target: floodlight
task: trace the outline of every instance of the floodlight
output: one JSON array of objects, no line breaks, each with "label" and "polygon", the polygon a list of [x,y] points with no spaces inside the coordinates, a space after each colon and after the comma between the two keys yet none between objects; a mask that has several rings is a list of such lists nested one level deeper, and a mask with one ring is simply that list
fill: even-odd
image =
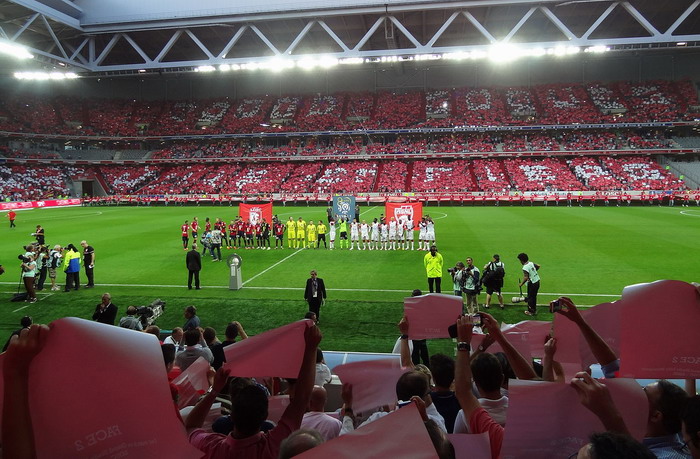
[{"label": "floodlight", "polygon": [[4,40],[0,40],[0,52],[14,57],[20,59],[30,59],[34,57],[28,50],[27,48],[21,45]]},{"label": "floodlight", "polygon": [[231,66],[228,64],[223,64],[219,65],[219,71],[224,72],[229,71],[231,70]]},{"label": "floodlight", "polygon": [[195,68],[195,72],[204,72],[204,73],[208,72],[212,72],[216,70],[213,66],[209,65],[205,65],[203,66],[199,66]]}]

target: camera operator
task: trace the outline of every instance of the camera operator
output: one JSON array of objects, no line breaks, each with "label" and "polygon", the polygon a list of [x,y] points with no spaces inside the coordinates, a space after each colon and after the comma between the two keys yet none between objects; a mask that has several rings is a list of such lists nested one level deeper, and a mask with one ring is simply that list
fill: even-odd
[{"label": "camera operator", "polygon": [[482,277],[482,283],[486,288],[487,295],[486,298],[485,308],[489,309],[491,300],[493,294],[496,293],[499,301],[500,309],[505,309],[502,291],[504,281],[505,271],[504,263],[500,260],[500,256],[494,253],[492,261],[486,264],[484,268],[484,274]]},{"label": "camera operator", "polygon": [[[455,296],[463,297],[463,290],[465,279],[465,267],[464,262],[458,261],[453,268],[449,268],[447,270],[450,274],[452,278],[453,282],[453,290]],[[464,300],[462,309],[464,313]]]},{"label": "camera operator", "polygon": [[48,273],[51,283],[51,291],[57,291],[61,289],[56,283],[56,269],[61,265],[62,255],[62,247],[59,245],[55,245],[53,249],[49,253],[49,257],[47,261]]},{"label": "camera operator", "polygon": [[48,272],[49,252],[47,246],[40,246],[39,251],[37,255],[36,260],[39,277],[37,283],[36,289],[40,291],[44,289],[44,285]]},{"label": "camera operator", "polygon": [[42,246],[45,244],[45,236],[43,227],[41,225],[37,225],[36,228],[35,232],[31,234],[31,235],[35,237],[38,244]]},{"label": "camera operator", "polygon": [[478,304],[477,297],[481,290],[479,282],[480,271],[473,263],[473,259],[469,256],[466,260],[466,266],[464,272],[465,277],[463,290],[466,295],[466,306],[468,315],[478,312]]},{"label": "camera operator", "polygon": [[21,265],[22,277],[27,294],[27,301],[34,304],[37,300],[34,285],[36,275],[37,265],[35,261],[35,256],[32,252],[18,257],[22,261]]}]

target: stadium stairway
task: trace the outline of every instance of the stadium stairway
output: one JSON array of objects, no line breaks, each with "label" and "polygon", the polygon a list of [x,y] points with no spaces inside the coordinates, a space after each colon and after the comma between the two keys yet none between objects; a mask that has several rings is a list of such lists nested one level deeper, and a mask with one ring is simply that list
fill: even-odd
[{"label": "stadium stairway", "polygon": [[414,162],[412,161],[407,163],[407,169],[405,185],[405,190],[411,190],[412,178],[413,174]]},{"label": "stadium stairway", "polygon": [[469,161],[468,166],[469,174],[471,177],[472,182],[477,187],[477,191],[479,188],[479,183],[475,173],[473,165],[473,161]]},{"label": "stadium stairway", "polygon": [[379,161],[378,164],[377,169],[372,187],[371,188],[371,192],[377,192],[379,187],[380,177],[383,171],[384,165],[384,161]]}]

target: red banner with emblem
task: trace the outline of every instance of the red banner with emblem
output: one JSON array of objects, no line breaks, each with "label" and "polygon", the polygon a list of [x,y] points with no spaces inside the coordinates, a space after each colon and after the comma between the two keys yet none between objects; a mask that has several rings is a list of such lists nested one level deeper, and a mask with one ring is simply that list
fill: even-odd
[{"label": "red banner with emblem", "polygon": [[414,229],[416,229],[422,217],[422,203],[418,202],[412,203],[403,203],[387,202],[386,205],[385,212],[387,224],[393,216],[398,221],[412,220],[414,225]]},{"label": "red banner with emblem", "polygon": [[252,223],[260,223],[264,217],[267,223],[271,223],[273,208],[272,202],[269,203],[259,204],[249,204],[243,203],[239,204],[239,214],[244,221],[248,221]]}]

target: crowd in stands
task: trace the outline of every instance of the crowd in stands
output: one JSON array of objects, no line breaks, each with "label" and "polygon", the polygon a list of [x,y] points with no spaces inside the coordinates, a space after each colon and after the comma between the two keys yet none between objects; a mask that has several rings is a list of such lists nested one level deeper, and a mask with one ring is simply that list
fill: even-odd
[{"label": "crowd in stands", "polygon": [[573,171],[575,176],[589,189],[598,191],[617,190],[623,189],[622,183],[608,170],[603,166],[598,158],[586,157],[576,157],[567,161],[568,165]]},{"label": "crowd in stands", "polygon": [[70,191],[67,185],[68,177],[64,168],[59,166],[0,165],[0,196],[15,201],[23,201],[40,200],[69,195]]},{"label": "crowd in stands", "polygon": [[[631,303],[602,304],[584,312],[568,297],[557,298],[553,322],[523,321],[516,325],[517,333],[484,310],[475,326],[470,315],[460,316],[452,326],[457,343],[454,356],[439,353],[429,354],[427,341],[410,341],[422,324],[397,317],[395,356],[329,367],[324,360],[322,327],[315,312],[308,312],[303,320],[250,336],[239,321],[228,321],[223,338],[197,315],[196,305],[184,308],[184,324],[164,334],[156,324],[144,325],[131,305],[117,322],[119,310],[106,293],[90,322],[76,318],[62,319],[50,326],[33,324],[30,317],[21,318],[21,328],[9,338],[3,358],[3,455],[7,457],[40,457],[63,448],[83,449],[100,444],[126,453],[180,449],[181,457],[287,459],[310,450],[311,457],[435,457],[441,459],[461,457],[559,457],[643,459],[700,458],[700,400],[695,379],[686,379],[682,386],[672,380],[656,379],[642,385],[635,377],[667,378],[677,370],[686,375],[693,371],[675,361],[666,368],[643,368],[647,360],[660,361],[657,356],[628,361],[635,350],[626,350],[620,342],[644,339],[643,333],[626,333],[637,324],[623,321],[622,315],[632,307],[650,308],[640,295]],[[30,393],[39,376],[57,367],[45,355],[68,357],[76,350],[76,337],[89,337],[100,352],[85,353],[83,371],[47,382],[53,388],[98,386],[95,390],[82,389],[81,398],[96,410],[68,420],[74,430],[95,431],[87,416],[113,426],[76,441],[50,442],[47,435],[36,435],[36,427],[47,422],[37,414],[51,409],[31,403]],[[698,285],[665,280],[681,291],[675,311],[689,310],[697,304]],[[109,355],[118,355],[112,340],[129,349],[142,349],[134,358],[109,361],[114,375],[94,370]],[[148,393],[151,412],[115,409],[114,404],[134,398],[133,390]],[[144,443],[141,424],[152,422],[149,416],[158,422]],[[119,385],[136,371],[130,392],[119,391]],[[124,415],[141,428],[129,429],[117,424]],[[686,336],[673,345],[685,350],[695,338]],[[674,349],[665,344],[654,354],[671,355]],[[73,414],[67,410],[54,414],[52,421]],[[245,376],[256,371],[268,372],[266,377]],[[330,400],[330,390],[340,392],[339,400]],[[607,315],[605,323],[590,311]]]},{"label": "crowd in stands", "polygon": [[556,190],[560,191],[577,190],[581,189],[581,182],[576,178],[572,172],[561,160],[553,158],[533,159],[514,158],[503,163],[516,189],[522,190],[545,191]]},{"label": "crowd in stands", "polygon": [[84,99],[61,96],[46,98],[29,95],[7,96],[0,100],[0,130],[35,133],[100,136],[162,136],[166,135],[309,131],[364,129],[395,129],[419,127],[492,126],[534,124],[563,124],[637,122],[664,122],[696,119],[700,111],[697,90],[691,80],[664,81],[575,84],[546,84],[531,87],[434,89],[425,91],[409,91],[401,94],[388,91],[332,94],[305,96],[292,95],[252,97],[234,101],[228,99],[148,101],[109,99]]},{"label": "crowd in stands", "polygon": [[511,190],[511,184],[506,173],[502,162],[494,159],[476,159],[472,161],[472,165],[479,189],[483,191],[494,192],[505,192]]},{"label": "crowd in stands", "polygon": [[338,163],[334,162],[326,166],[321,175],[312,186],[313,192],[324,193],[339,193],[343,192],[358,193],[362,193],[371,190],[377,174],[377,162],[351,161],[350,162]]},{"label": "crowd in stands", "polygon": [[616,175],[626,189],[648,190],[661,189],[680,189],[684,187],[683,182],[650,158],[646,157],[603,157],[602,161],[606,168]]},{"label": "crowd in stands", "polygon": [[413,165],[413,174],[411,184],[411,190],[418,192],[452,192],[475,191],[476,188],[470,168],[470,162],[466,160],[443,161],[436,160],[430,161],[416,161]]},{"label": "crowd in stands", "polygon": [[382,166],[381,172],[378,176],[376,190],[380,192],[400,192],[407,191],[406,184],[408,173],[408,166],[405,161],[392,161],[384,162]]}]

